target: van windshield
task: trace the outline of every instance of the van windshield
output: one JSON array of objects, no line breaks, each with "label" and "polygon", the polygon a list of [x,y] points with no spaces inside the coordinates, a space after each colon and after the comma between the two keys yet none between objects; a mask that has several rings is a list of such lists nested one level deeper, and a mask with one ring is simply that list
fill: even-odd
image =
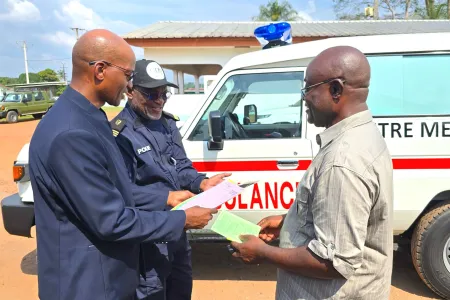
[{"label": "van windshield", "polygon": [[[245,74],[236,74],[229,77],[217,93],[197,124],[189,139],[195,141],[209,140],[208,118],[211,111],[218,111],[222,117],[223,136],[227,139],[253,139],[277,136],[287,138],[298,137],[301,123],[301,91],[304,75],[302,71],[289,71],[285,72],[268,72]],[[250,123],[245,116],[245,109],[251,106],[257,117]],[[246,133],[236,133],[237,128]]]},{"label": "van windshield", "polygon": [[8,94],[3,101],[6,102],[20,102],[22,99],[22,94],[10,93],[12,94]]}]

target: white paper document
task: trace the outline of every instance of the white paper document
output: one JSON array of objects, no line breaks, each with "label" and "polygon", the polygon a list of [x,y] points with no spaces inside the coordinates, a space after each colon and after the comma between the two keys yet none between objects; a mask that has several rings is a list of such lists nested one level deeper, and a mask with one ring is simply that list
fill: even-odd
[{"label": "white paper document", "polygon": [[236,184],[229,180],[225,180],[214,187],[207,190],[187,200],[173,208],[172,210],[185,210],[192,207],[197,206],[208,208],[215,208],[230,200],[238,195],[247,187],[252,184],[256,183],[256,181],[252,183],[248,182],[242,185],[242,188],[240,185]]}]

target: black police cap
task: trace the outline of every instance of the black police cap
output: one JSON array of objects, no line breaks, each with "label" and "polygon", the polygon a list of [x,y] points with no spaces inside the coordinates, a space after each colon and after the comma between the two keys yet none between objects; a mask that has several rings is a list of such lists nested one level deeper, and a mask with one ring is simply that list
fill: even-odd
[{"label": "black police cap", "polygon": [[156,62],[152,60],[147,60],[143,59],[136,62],[135,70],[136,74],[133,79],[133,85],[145,88],[156,88],[165,85],[176,88],[180,88],[175,84],[167,81],[164,71],[160,65]]}]

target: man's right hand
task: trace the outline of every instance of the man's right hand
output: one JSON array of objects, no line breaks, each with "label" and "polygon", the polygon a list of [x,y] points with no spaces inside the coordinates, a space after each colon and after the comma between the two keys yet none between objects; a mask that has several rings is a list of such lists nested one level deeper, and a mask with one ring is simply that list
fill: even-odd
[{"label": "man's right hand", "polygon": [[181,191],[170,191],[168,196],[167,205],[174,207],[178,205],[188,199],[196,195],[187,190],[183,190]]},{"label": "man's right hand", "polygon": [[213,209],[198,207],[200,206],[194,206],[196,207],[192,207],[185,210],[186,216],[185,229],[201,229],[207,225],[209,221],[213,218],[213,214],[217,213],[217,209]]},{"label": "man's right hand", "polygon": [[278,238],[280,234],[281,229],[283,225],[284,219],[286,215],[278,215],[274,216],[270,216],[265,218],[261,220],[258,224],[261,228],[259,236],[261,239],[267,242],[270,242]]}]

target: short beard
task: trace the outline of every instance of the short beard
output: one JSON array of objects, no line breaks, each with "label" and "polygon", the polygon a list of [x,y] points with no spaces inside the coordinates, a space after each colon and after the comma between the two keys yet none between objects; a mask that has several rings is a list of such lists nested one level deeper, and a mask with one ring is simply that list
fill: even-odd
[{"label": "short beard", "polygon": [[136,114],[140,117],[146,119],[151,119],[147,115],[143,108],[138,105],[135,100],[130,100],[129,102],[131,107]]},{"label": "short beard", "polygon": [[137,103],[136,104],[137,100],[135,101],[131,100],[130,103],[130,105],[134,112],[140,117],[147,120],[157,120],[160,118],[156,118],[149,113],[146,112],[145,107],[145,106],[140,107]]}]

